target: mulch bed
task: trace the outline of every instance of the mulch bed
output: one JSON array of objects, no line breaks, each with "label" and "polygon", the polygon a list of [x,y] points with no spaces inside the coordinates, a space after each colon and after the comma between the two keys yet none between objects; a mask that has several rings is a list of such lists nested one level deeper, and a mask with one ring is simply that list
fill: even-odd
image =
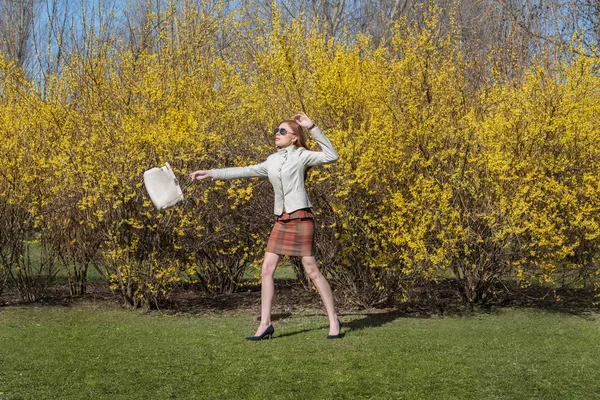
[{"label": "mulch bed", "polygon": [[[334,292],[337,310],[341,314],[356,314],[395,318],[402,316],[411,317],[426,317],[468,314],[472,312],[459,297],[450,280],[434,288],[428,287],[418,294],[418,299],[406,302],[391,301],[376,308],[359,308],[344,298],[341,292]],[[497,296],[485,306],[476,308],[475,312],[494,312],[504,307],[533,308],[578,315],[591,318],[600,311],[600,307],[594,304],[594,292],[588,289],[560,289],[555,291],[545,288],[533,288],[505,290],[499,290]],[[260,314],[260,286],[248,286],[230,294],[207,294],[190,287],[180,287],[173,290],[158,311],[167,314],[205,314],[244,313]],[[80,296],[70,296],[68,285],[56,284],[48,288],[44,297],[34,303],[20,300],[15,289],[9,289],[0,296],[0,306],[24,306],[28,305],[69,306],[82,302],[91,302],[120,308],[124,303],[104,283],[88,284],[86,295]],[[325,311],[318,293],[304,288],[291,281],[277,281],[272,313],[275,320],[294,314],[314,314],[325,315]]]}]

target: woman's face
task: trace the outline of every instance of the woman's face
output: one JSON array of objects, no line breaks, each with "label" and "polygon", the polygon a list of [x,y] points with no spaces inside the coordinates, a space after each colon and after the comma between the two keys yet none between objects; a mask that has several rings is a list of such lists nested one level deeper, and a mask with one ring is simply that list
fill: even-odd
[{"label": "woman's face", "polygon": [[[290,126],[286,123],[282,123],[276,130],[275,138],[275,142],[276,146],[281,147],[286,147],[293,143],[297,140],[296,136],[293,133]],[[285,135],[281,133],[285,131]]]}]

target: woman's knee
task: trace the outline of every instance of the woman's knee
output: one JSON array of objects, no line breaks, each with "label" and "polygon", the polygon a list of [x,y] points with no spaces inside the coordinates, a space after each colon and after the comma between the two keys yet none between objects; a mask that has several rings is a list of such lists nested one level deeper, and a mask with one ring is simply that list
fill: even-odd
[{"label": "woman's knee", "polygon": [[306,259],[302,259],[303,265],[307,274],[312,281],[314,281],[321,278],[322,276],[318,268],[318,267],[316,262],[313,257]]},{"label": "woman's knee", "polygon": [[278,260],[278,257],[275,257],[267,255],[264,260],[261,269],[262,277],[272,277],[276,269]]}]

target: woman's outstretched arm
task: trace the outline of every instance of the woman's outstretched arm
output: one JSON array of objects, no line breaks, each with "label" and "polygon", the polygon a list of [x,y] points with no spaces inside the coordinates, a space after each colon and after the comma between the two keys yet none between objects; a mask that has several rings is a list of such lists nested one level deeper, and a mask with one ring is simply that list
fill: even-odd
[{"label": "woman's outstretched arm", "polygon": [[201,180],[209,178],[212,178],[216,180],[225,180],[241,178],[266,177],[268,176],[266,161],[260,164],[243,167],[236,167],[207,170],[200,170],[193,172],[189,175],[191,180]]}]

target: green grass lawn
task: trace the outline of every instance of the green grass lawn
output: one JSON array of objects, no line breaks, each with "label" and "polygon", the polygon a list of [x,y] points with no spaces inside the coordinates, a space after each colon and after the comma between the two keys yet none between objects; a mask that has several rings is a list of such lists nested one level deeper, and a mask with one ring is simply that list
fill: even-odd
[{"label": "green grass lawn", "polygon": [[600,319],[593,315],[583,317],[532,310],[510,310],[470,317],[414,318],[391,314],[343,315],[346,334],[342,340],[326,340],[325,316],[318,315],[293,315],[277,322],[274,340],[249,343],[242,339],[255,331],[255,315],[237,314],[196,316],[147,314],[84,303],[68,307],[9,307],[0,309],[0,399],[295,399],[600,399]]}]

